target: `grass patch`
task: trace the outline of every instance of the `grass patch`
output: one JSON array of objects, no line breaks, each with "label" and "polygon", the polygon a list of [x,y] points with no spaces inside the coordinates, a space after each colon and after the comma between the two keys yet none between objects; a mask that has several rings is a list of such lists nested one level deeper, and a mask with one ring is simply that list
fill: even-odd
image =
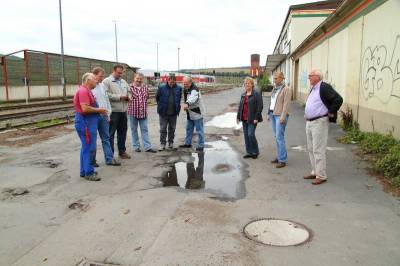
[{"label": "grass patch", "polygon": [[35,127],[41,129],[39,128],[44,128],[55,125],[62,123],[63,121],[57,118],[49,120],[48,120],[37,122],[35,125]]}]

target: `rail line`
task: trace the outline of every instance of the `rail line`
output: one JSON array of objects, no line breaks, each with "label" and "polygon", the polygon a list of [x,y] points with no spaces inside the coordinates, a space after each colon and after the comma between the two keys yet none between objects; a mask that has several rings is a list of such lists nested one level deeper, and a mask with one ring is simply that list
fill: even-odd
[{"label": "rail line", "polygon": [[[0,126],[0,130],[15,128],[26,126],[31,126],[41,122],[45,122],[56,119],[63,119],[67,116],[65,114],[61,116],[56,114],[56,112],[73,110],[72,98],[65,100],[58,100],[37,102],[28,104],[16,104],[10,105],[0,106],[0,122],[4,122],[7,124],[4,126]],[[20,124],[15,124],[11,123],[12,120],[20,118],[31,117],[38,115],[45,114],[49,114],[51,113],[55,113],[54,117],[50,119],[45,119],[19,123]],[[233,88],[224,86],[222,87],[209,87],[201,88],[202,94],[216,93],[225,90]],[[149,98],[154,101],[156,92],[154,89],[149,92]],[[67,119],[65,123],[71,120]],[[52,126],[51,122],[48,127]],[[54,125],[58,125],[56,122]]]}]

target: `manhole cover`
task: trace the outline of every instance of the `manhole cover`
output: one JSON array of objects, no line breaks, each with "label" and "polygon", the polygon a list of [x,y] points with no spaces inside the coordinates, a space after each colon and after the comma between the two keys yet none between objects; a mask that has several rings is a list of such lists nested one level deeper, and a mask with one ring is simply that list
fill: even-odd
[{"label": "manhole cover", "polygon": [[268,218],[266,219],[262,219],[250,222],[245,226],[243,230],[246,237],[252,240],[266,245],[286,247],[284,246],[295,246],[303,244],[311,239],[311,234],[310,230],[303,225],[292,221],[276,219]]}]

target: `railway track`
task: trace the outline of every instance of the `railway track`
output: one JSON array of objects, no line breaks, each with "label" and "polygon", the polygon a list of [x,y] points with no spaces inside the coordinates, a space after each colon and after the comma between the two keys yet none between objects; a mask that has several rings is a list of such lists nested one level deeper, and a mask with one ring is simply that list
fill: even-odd
[{"label": "railway track", "polygon": [[[44,122],[56,119],[65,119],[66,115],[65,114],[61,116],[56,112],[67,111],[73,111],[73,106],[72,99],[65,100],[59,100],[36,102],[28,104],[19,104],[0,106],[0,122],[3,122],[3,126],[0,125],[0,130],[5,130],[5,129],[21,127],[26,126],[31,126],[41,122]],[[12,119],[27,118],[37,116],[43,114],[50,114],[55,113],[54,118],[42,120],[38,119],[32,119],[33,121],[18,123],[13,123]],[[203,94],[214,93],[225,90],[232,88],[230,87],[221,87],[217,88],[213,87],[206,87],[201,89]],[[154,101],[156,91],[152,89],[149,93],[150,99]],[[66,124],[71,119],[67,119],[65,123]],[[51,122],[49,125],[52,126]]]}]

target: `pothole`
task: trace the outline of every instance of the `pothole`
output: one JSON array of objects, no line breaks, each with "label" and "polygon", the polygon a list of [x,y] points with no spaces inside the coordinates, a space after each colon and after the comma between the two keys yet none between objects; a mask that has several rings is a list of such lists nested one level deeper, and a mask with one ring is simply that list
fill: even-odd
[{"label": "pothole", "polygon": [[74,209],[79,209],[83,211],[85,211],[89,208],[89,204],[82,201],[83,200],[79,200],[77,201],[72,203],[68,205],[68,208],[71,209],[76,210]]},{"label": "pothole", "polygon": [[233,168],[233,166],[229,164],[219,164],[215,166],[212,170],[213,173],[223,173],[231,171]]},{"label": "pothole", "polygon": [[236,199],[243,198],[245,194],[245,189],[243,179],[243,169],[239,156],[226,141],[219,140],[219,141],[208,142],[204,152],[195,153],[191,153],[189,160],[183,160],[183,158],[175,162],[162,178],[163,186],[176,186],[185,189],[200,189],[213,194],[218,198],[223,199]]},{"label": "pothole", "polygon": [[252,240],[265,245],[275,246],[282,247],[293,246],[297,246],[305,243],[311,240],[312,234],[310,230],[306,226],[292,221],[272,218],[268,218],[266,219],[262,219],[250,222],[244,227],[243,231],[246,237]]},{"label": "pothole", "polygon": [[19,188],[7,188],[3,189],[3,193],[11,196],[18,196],[23,195],[29,193],[29,190],[25,188],[21,187],[17,187]]},{"label": "pothole", "polygon": [[34,166],[36,166],[50,168],[55,168],[59,166],[59,165],[63,162],[52,159],[42,159],[32,162],[33,167]]}]

